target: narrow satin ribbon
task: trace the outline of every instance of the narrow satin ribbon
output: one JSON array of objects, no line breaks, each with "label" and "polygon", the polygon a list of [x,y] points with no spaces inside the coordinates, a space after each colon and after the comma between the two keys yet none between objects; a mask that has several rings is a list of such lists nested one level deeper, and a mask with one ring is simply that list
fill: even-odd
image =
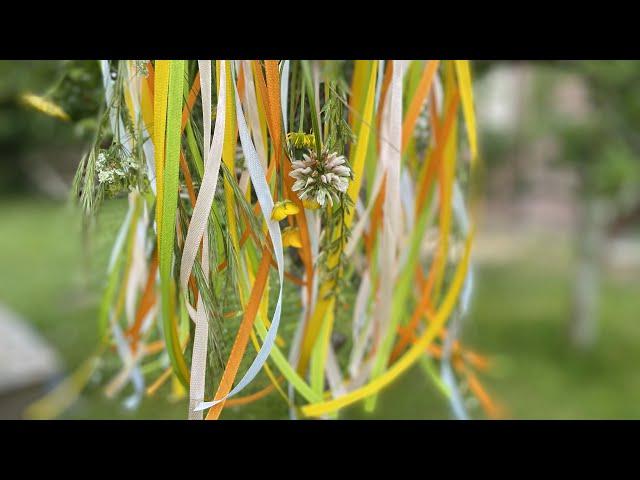
[{"label": "narrow satin ribbon", "polygon": [[[218,100],[216,110],[216,117],[213,138],[209,152],[209,159],[206,163],[200,189],[187,232],[180,268],[180,285],[186,292],[188,281],[199,247],[200,242],[205,231],[217,185],[220,166],[225,129],[226,105],[226,95],[225,80],[226,61],[223,61],[221,66],[220,85]],[[192,318],[196,318],[196,310],[187,302],[187,309]]]},{"label": "narrow satin ribbon", "polygon": [[[189,382],[189,371],[181,347],[181,343],[176,325],[173,268],[176,222],[179,188],[179,171],[182,131],[181,127],[185,66],[185,60],[170,60],[168,66],[168,84],[166,90],[159,88],[154,99],[167,98],[166,113],[166,128],[165,141],[158,142],[158,147],[163,144],[166,148],[162,170],[162,182],[158,187],[158,205],[161,209],[158,228],[158,238],[159,248],[158,253],[160,278],[163,330],[167,349],[178,379],[186,387]],[[161,69],[159,60],[155,79],[158,80]],[[157,167],[163,164],[159,161]],[[161,176],[158,171],[158,181]],[[156,152],[160,154],[160,147]]]},{"label": "narrow satin ribbon", "polygon": [[473,91],[471,83],[471,78],[470,65],[468,60],[456,60],[454,61],[461,98],[462,107],[467,131],[469,146],[471,153],[471,159],[472,165],[476,164],[478,153],[478,145],[476,129],[476,123],[474,109]]},{"label": "narrow satin ribbon", "polygon": [[235,83],[233,82],[235,97],[237,122],[241,144],[246,163],[257,198],[266,221],[275,253],[280,286],[277,301],[272,319],[263,344],[251,365],[237,384],[224,398],[209,402],[203,402],[195,409],[203,410],[219,403],[242,391],[256,376],[268,358],[274,345],[280,323],[284,274],[284,263],[282,239],[279,223],[271,218],[274,203],[267,183],[265,174],[250,136]]},{"label": "narrow satin ribbon", "polygon": [[[208,346],[208,319],[207,312],[200,293],[197,302],[195,319],[192,315],[191,309],[187,308],[191,319],[196,323],[193,343],[189,394],[190,398],[188,412],[188,419],[198,420],[202,419],[202,412],[194,410],[195,406],[204,400],[206,380],[206,362]],[[211,131],[211,61],[199,60],[198,63],[200,72],[201,94],[203,109],[203,153],[205,171],[210,163]],[[202,269],[205,275],[205,281],[208,285],[209,267],[209,255],[207,227],[208,223],[208,215],[206,216],[202,238],[202,257],[201,261]],[[188,244],[192,252],[195,248],[196,254],[200,243],[199,239],[195,239],[195,244]],[[181,286],[186,296],[188,289],[181,275]],[[190,306],[187,297],[184,302]],[[189,269],[186,282],[190,273]],[[212,190],[215,192],[215,185]],[[205,188],[209,188],[208,184]]]},{"label": "narrow satin ribbon", "polygon": [[[374,320],[379,331],[384,332],[380,337],[381,341],[377,347],[377,353],[372,372],[372,378],[378,376],[386,367],[396,333],[397,326],[399,319],[392,311],[393,286],[397,273],[397,255],[398,237],[400,233],[399,221],[401,217],[400,206],[400,170],[401,160],[400,147],[403,133],[402,112],[403,69],[401,63],[394,60],[392,77],[389,94],[386,99],[382,120],[382,135],[388,138],[388,142],[381,142],[380,157],[383,162],[386,173],[386,182],[384,202],[384,211],[380,249],[387,253],[381,257],[380,278],[384,279],[379,285],[376,306],[374,313]],[[368,410],[374,409],[376,396],[372,396],[366,404]]]},{"label": "narrow satin ribbon", "polygon": [[281,107],[283,119],[283,126],[284,134],[287,135],[288,119],[288,107],[287,109],[288,101],[289,73],[290,64],[289,60],[285,60],[283,63],[281,75],[281,92],[280,97],[281,103]]},{"label": "narrow satin ribbon", "polygon": [[[458,314],[454,319],[445,339],[443,347],[443,354],[440,368],[442,380],[449,390],[450,394],[449,402],[455,417],[460,420],[465,420],[470,418],[465,407],[451,363],[451,358],[454,344],[458,336],[461,329],[463,319],[468,310],[473,288],[473,269],[470,265],[462,290]],[[458,182],[454,182],[453,191],[453,212],[459,227],[463,235],[467,235],[470,227],[470,223],[464,201],[463,195]]]},{"label": "narrow satin ribbon", "polygon": [[451,286],[434,318],[425,331],[408,351],[385,372],[365,385],[339,398],[302,407],[303,414],[308,417],[315,417],[332,412],[366,398],[378,392],[401,375],[409,368],[423,355],[425,350],[436,337],[438,333],[448,318],[457,301],[462,284],[466,276],[474,231],[472,230],[466,239],[465,252],[455,272]]}]

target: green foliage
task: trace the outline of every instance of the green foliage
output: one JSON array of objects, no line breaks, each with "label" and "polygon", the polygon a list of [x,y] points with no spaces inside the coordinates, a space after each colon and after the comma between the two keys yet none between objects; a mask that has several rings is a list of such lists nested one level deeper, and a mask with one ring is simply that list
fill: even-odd
[{"label": "green foliage", "polygon": [[566,63],[565,68],[580,75],[586,82],[594,111],[583,125],[567,127],[564,131],[564,150],[566,160],[577,162],[583,178],[583,187],[587,192],[614,197],[631,185],[636,184],[640,171],[640,137],[637,132],[637,127],[640,123],[640,62],[630,61],[582,61]]},{"label": "green foliage", "polygon": [[[514,131],[508,134],[490,133],[483,137],[483,157],[492,163],[510,159],[510,155],[516,155],[521,148],[545,136],[556,138],[560,147],[557,160],[561,163],[573,165],[581,180],[581,194],[605,196],[614,200],[620,195],[633,189],[638,190],[640,173],[640,134],[637,127],[640,123],[640,62],[634,61],[543,61],[533,63],[533,90],[531,98],[512,98],[510,102],[527,101],[521,122]],[[568,115],[557,108],[558,97],[553,95],[554,90],[562,81],[574,77],[586,86],[588,111],[576,116]],[[507,61],[483,61],[474,63],[474,73],[480,78],[495,67],[507,65],[516,66],[521,62]]]},{"label": "green foliage", "polygon": [[72,61],[62,61],[60,74],[54,85],[50,88],[48,93],[55,102],[60,105],[71,118],[73,122],[79,125],[78,133],[91,130],[91,125],[95,130],[96,117],[103,100],[103,92],[102,79],[98,61],[92,60]]},{"label": "green foliage", "polygon": [[345,89],[337,81],[331,81],[329,85],[329,94],[324,105],[322,110],[323,120],[326,126],[326,131],[325,148],[327,152],[336,152],[340,154],[344,154],[346,145],[355,140],[355,135],[353,134],[344,114],[344,105],[347,104],[347,97]]},{"label": "green foliage", "polygon": [[640,181],[640,166],[638,160],[637,152],[632,151],[628,143],[622,142],[612,142],[607,144],[603,147],[602,154],[602,161],[595,163],[593,171],[593,177],[596,182],[595,188],[608,196],[613,196],[633,188],[637,189]]},{"label": "green foliage", "polygon": [[[49,152],[70,147],[82,145],[95,129],[95,119],[102,93],[98,61],[0,61],[0,192],[18,192],[28,187],[29,177],[26,173],[29,166],[24,160],[33,152],[45,150]],[[71,118],[71,123],[50,117],[23,104],[20,99],[21,95],[28,92],[46,97],[61,107]],[[77,163],[77,159],[73,158],[73,163]]]}]

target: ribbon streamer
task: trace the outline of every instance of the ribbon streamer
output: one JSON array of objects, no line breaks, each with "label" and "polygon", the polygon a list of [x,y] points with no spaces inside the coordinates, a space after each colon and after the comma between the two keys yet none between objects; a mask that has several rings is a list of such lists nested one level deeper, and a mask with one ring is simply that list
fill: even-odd
[{"label": "ribbon streamer", "polygon": [[209,408],[235,395],[244,389],[256,376],[266,361],[274,345],[280,322],[284,276],[284,260],[281,231],[278,222],[270,218],[274,204],[266,179],[265,171],[262,167],[257,153],[249,134],[239,96],[234,81],[234,87],[237,121],[242,149],[254,189],[268,228],[274,250],[278,270],[279,286],[278,298],[272,320],[263,344],[254,360],[242,378],[232,390],[224,398],[209,402],[204,402],[197,406],[197,411]]},{"label": "ribbon streamer", "polygon": [[[129,190],[129,207],[112,246],[98,319],[102,347],[113,346],[121,367],[105,386],[108,397],[118,395],[133,383],[123,404],[131,409],[168,382],[174,399],[188,398],[188,419],[216,419],[230,405],[246,405],[276,392],[287,404],[290,417],[336,418],[343,408],[361,401],[366,411],[375,409],[378,394],[417,363],[458,419],[471,417],[457,383],[462,378],[489,417],[499,411],[477,377],[490,363],[458,340],[470,303],[475,279],[471,265],[478,147],[470,64],[465,60],[361,60],[351,63],[281,60],[216,60],[207,60],[101,61],[106,111],[90,155],[84,159],[74,182],[87,214],[93,194],[98,206],[102,190],[110,194]],[[331,205],[320,205],[293,188],[333,195]],[[209,342],[214,342],[222,371],[211,372],[207,366]],[[269,382],[248,395],[238,396],[263,370]],[[122,185],[109,180],[104,165],[115,169],[122,160]],[[232,345],[208,323],[223,318],[222,332],[235,331]],[[342,153],[348,161],[326,164],[325,156]],[[461,132],[470,152],[458,153]],[[313,150],[320,161],[300,160]],[[96,177],[100,184],[109,183],[109,189],[96,189]],[[207,389],[212,374],[221,380]],[[462,259],[458,251],[459,241],[465,241]],[[137,168],[129,168],[132,157]]]}]

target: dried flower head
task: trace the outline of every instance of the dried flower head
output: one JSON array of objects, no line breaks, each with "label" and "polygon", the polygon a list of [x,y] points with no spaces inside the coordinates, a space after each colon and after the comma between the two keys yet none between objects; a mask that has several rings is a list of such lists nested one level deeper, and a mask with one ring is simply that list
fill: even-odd
[{"label": "dried flower head", "polygon": [[346,193],[352,174],[345,157],[334,152],[329,154],[323,153],[319,159],[315,151],[310,151],[308,155],[304,154],[302,160],[292,162],[293,169],[289,175],[297,180],[293,186],[292,190],[298,193],[300,200],[314,200],[323,208],[327,200],[332,207],[335,201],[339,203],[339,194]]}]

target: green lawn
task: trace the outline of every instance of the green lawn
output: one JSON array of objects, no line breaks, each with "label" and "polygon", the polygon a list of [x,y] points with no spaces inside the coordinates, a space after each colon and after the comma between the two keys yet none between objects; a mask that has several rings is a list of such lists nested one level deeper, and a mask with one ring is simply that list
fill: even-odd
[{"label": "green lawn", "polygon": [[[504,404],[513,418],[634,418],[640,404],[640,378],[634,371],[640,362],[640,329],[636,322],[640,304],[637,293],[640,283],[605,278],[602,299],[600,339],[595,349],[588,354],[575,352],[566,342],[566,326],[570,308],[569,293],[570,287],[567,243],[550,242],[522,255],[523,259],[499,265],[481,265],[478,269],[472,316],[466,320],[465,333],[466,343],[479,351],[495,357],[496,363],[491,373],[481,377],[492,395]],[[58,350],[68,369],[75,367],[92,352],[97,342],[96,311],[109,249],[124,211],[124,202],[108,202],[102,214],[88,255],[82,254],[80,226],[76,215],[63,205],[44,200],[18,198],[0,200],[0,300],[32,323]],[[448,418],[449,411],[440,394],[429,384],[420,368],[414,368],[381,396],[374,418]],[[185,418],[186,402],[170,403],[162,391],[155,399],[146,399],[136,412],[125,411],[118,402],[105,399],[96,384],[64,416],[68,418]],[[248,407],[226,409],[223,418],[286,418],[286,409],[277,396],[272,395]],[[345,413],[346,418],[369,418],[358,404]]]}]

